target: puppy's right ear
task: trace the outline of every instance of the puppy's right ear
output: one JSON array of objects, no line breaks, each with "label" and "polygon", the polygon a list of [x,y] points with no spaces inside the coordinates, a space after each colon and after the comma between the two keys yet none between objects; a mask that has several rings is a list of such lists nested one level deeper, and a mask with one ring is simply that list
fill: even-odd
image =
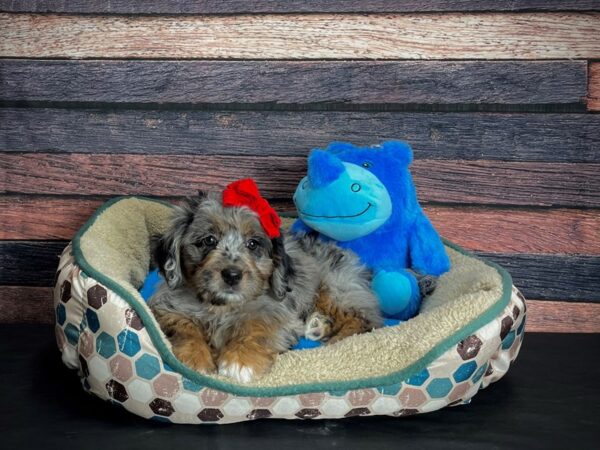
[{"label": "puppy's right ear", "polygon": [[194,218],[194,212],[200,201],[196,199],[186,199],[183,205],[174,207],[172,221],[170,226],[164,234],[160,236],[153,236],[151,240],[151,249],[153,260],[165,279],[169,287],[173,289],[183,285],[183,270],[181,266],[181,255],[183,239],[188,229]]}]

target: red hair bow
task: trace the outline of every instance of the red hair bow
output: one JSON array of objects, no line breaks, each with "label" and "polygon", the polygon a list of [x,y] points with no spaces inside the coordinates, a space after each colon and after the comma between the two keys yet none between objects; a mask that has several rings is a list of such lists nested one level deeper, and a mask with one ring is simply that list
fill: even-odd
[{"label": "red hair bow", "polygon": [[257,186],[254,180],[249,178],[234,182],[228,185],[223,192],[223,205],[227,207],[247,206],[259,216],[259,220],[266,234],[272,239],[280,236],[280,232],[281,220],[275,211],[265,199],[260,194]]}]

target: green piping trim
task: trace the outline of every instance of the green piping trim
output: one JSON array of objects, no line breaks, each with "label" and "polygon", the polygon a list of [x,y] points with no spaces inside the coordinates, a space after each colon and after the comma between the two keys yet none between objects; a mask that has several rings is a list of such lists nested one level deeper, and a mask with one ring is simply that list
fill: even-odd
[{"label": "green piping trim", "polygon": [[[73,254],[76,262],[84,272],[116,293],[128,303],[141,318],[154,345],[164,361],[174,370],[199,385],[241,396],[266,397],[296,395],[306,393],[328,391],[343,391],[367,388],[376,388],[400,383],[423,370],[432,362],[453,346],[485,325],[498,316],[510,301],[512,288],[512,279],[506,270],[494,263],[482,260],[485,264],[496,269],[501,276],[503,293],[499,299],[478,317],[453,334],[436,345],[424,356],[410,366],[396,372],[383,376],[343,381],[312,383],[274,387],[252,387],[239,385],[215,379],[192,370],[179,361],[169,349],[160,335],[157,323],[141,299],[131,294],[117,282],[96,270],[86,259],[81,249],[81,239],[86,232],[107,209],[121,200],[132,198],[173,206],[164,201],[136,196],[124,196],[109,200],[96,211],[77,233],[72,242]],[[451,242],[443,239],[444,244],[464,255],[479,259],[474,255]]]}]

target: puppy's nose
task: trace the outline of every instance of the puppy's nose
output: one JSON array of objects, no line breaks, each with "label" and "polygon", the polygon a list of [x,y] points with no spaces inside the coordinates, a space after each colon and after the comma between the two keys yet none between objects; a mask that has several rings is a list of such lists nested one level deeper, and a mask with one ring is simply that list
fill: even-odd
[{"label": "puppy's nose", "polygon": [[229,286],[234,286],[238,284],[242,277],[242,272],[240,269],[233,267],[229,267],[222,270],[221,273],[222,277],[226,284],[231,285]]}]

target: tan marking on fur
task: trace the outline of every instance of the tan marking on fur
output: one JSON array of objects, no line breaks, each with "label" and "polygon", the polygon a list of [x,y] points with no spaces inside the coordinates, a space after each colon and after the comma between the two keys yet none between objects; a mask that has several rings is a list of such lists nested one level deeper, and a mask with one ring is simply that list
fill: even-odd
[{"label": "tan marking on fur", "polygon": [[259,377],[265,373],[272,365],[277,355],[277,351],[273,350],[269,344],[273,341],[278,330],[278,326],[274,324],[270,324],[259,320],[248,320],[236,329],[229,341],[222,350],[219,359],[219,364],[223,363],[228,365],[235,364],[241,367],[247,367],[252,369],[255,376]]},{"label": "tan marking on fur", "polygon": [[178,359],[188,366],[198,371],[209,373],[214,372],[216,368],[213,358],[211,349],[207,342],[204,330],[201,325],[182,315],[176,313],[155,309],[154,308],[153,312],[161,328],[172,344],[173,352]]},{"label": "tan marking on fur", "polygon": [[342,308],[331,298],[330,294],[326,288],[321,287],[316,300],[315,309],[329,319],[331,323],[329,331],[321,340],[331,344],[351,335],[363,333],[369,331],[373,326],[356,312],[352,310],[347,310]]}]

